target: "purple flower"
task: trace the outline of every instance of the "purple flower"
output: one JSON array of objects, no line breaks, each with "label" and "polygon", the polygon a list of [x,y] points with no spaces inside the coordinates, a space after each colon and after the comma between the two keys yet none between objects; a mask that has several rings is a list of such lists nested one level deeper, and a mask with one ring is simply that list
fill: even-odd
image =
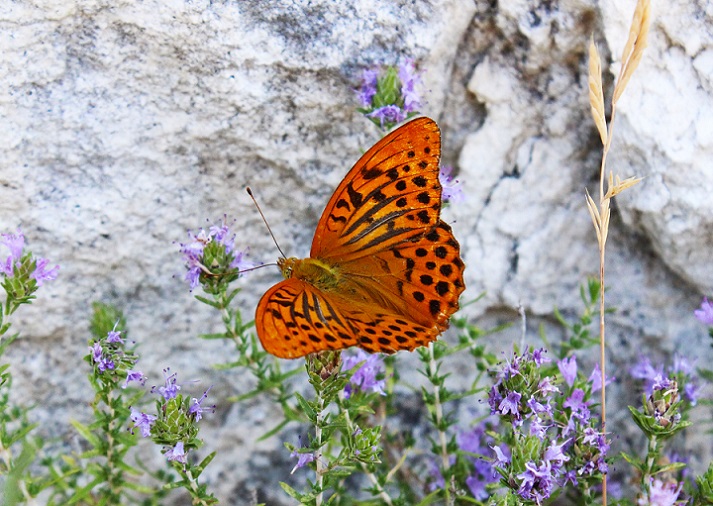
[{"label": "purple flower", "polygon": [[[486,434],[486,430],[487,424],[484,422],[467,431],[462,431],[457,434],[456,440],[460,450],[474,455],[469,456],[474,468],[474,473],[466,479],[466,483],[472,494],[476,499],[483,500],[489,497],[485,486],[498,480],[498,476],[494,470],[493,463],[483,458],[488,451],[487,440],[490,439]],[[439,469],[440,482],[444,486],[443,480]]]},{"label": "purple flower", "polygon": [[677,353],[674,356],[674,361],[670,371],[675,374],[680,373],[687,376],[693,375],[694,371],[693,365],[684,357]]},{"label": "purple flower", "polygon": [[555,484],[555,480],[549,462],[543,462],[538,466],[533,462],[529,462],[525,464],[526,471],[517,476],[522,482],[520,487],[517,492],[523,499],[534,501],[539,505],[551,495]]},{"label": "purple flower", "polygon": [[540,380],[540,382],[538,385],[538,390],[541,394],[546,396],[555,393],[559,393],[559,389],[552,383],[552,377],[546,376]]},{"label": "purple flower", "polygon": [[358,364],[362,364],[356,372],[351,376],[350,381],[345,388],[345,397],[349,398],[355,388],[360,391],[364,392],[377,393],[381,395],[386,395],[384,390],[385,384],[385,380],[376,378],[384,372],[384,365],[381,356],[377,354],[368,355],[367,353],[360,349],[357,353],[344,359],[342,369],[346,371],[355,368]]},{"label": "purple flower", "polygon": [[411,59],[406,59],[403,63],[399,65],[398,76],[401,83],[401,92],[403,100],[403,107],[405,112],[415,112],[421,107],[420,98],[416,91],[416,87],[420,82],[420,77],[416,72],[413,60]]},{"label": "purple flower", "polygon": [[521,398],[521,394],[514,392],[510,392],[505,399],[503,399],[498,407],[502,415],[507,415],[505,414],[511,413],[516,419],[520,419],[519,408],[519,402]]},{"label": "purple flower", "polygon": [[684,389],[684,394],[692,406],[694,406],[697,404],[697,400],[701,389],[702,388],[690,380],[689,382],[685,384]]},{"label": "purple flower", "polygon": [[405,120],[407,116],[406,112],[396,105],[388,105],[376,109],[371,112],[366,114],[367,117],[379,119],[381,128],[384,128],[384,123],[396,124]]},{"label": "purple flower", "polygon": [[562,486],[567,485],[565,484],[570,483],[575,487],[578,485],[578,481],[576,477],[576,473],[574,470],[570,470],[564,473]]},{"label": "purple flower", "polygon": [[97,366],[98,371],[101,373],[105,372],[107,370],[112,370],[115,368],[115,364],[111,357],[104,355],[102,346],[97,341],[93,346],[89,348],[91,353],[92,360]]},{"label": "purple flower", "polygon": [[191,291],[199,285],[201,273],[210,271],[204,264],[204,255],[206,246],[211,243],[215,242],[224,246],[226,254],[234,256],[228,268],[236,268],[240,271],[255,266],[244,259],[247,254],[247,250],[243,252],[238,251],[234,251],[234,246],[236,235],[231,232],[224,215],[221,225],[210,225],[208,232],[203,228],[197,233],[188,232],[190,240],[186,243],[180,243],[179,250],[183,256],[187,269],[185,279],[189,282]]},{"label": "purple flower", "polygon": [[298,461],[290,473],[292,474],[298,469],[315,460],[315,456],[314,453],[301,453],[297,450],[293,450],[289,457],[297,457]]},{"label": "purple flower", "polygon": [[551,414],[552,409],[548,401],[547,405],[541,404],[535,397],[531,397],[526,403],[527,405],[534,414],[546,413]]},{"label": "purple flower", "polygon": [[665,391],[670,389],[674,386],[674,382],[668,377],[664,377],[659,373],[654,379],[652,386],[652,391]]},{"label": "purple flower", "polygon": [[93,346],[89,348],[91,352],[92,356],[92,360],[96,363],[100,362],[103,354],[103,350],[102,347],[99,342],[95,342]]},{"label": "purple flower", "polygon": [[544,461],[551,463],[553,468],[559,469],[564,463],[570,460],[569,456],[565,455],[561,448],[571,440],[567,439],[558,445],[553,442],[551,444],[546,450],[544,454]]},{"label": "purple flower", "polygon": [[359,101],[364,108],[369,108],[372,104],[372,98],[376,95],[377,91],[378,78],[379,74],[379,69],[375,67],[367,69],[364,69],[362,73],[361,86],[358,92]]},{"label": "purple flower", "polygon": [[20,260],[24,246],[25,237],[18,227],[17,234],[11,234],[13,233],[0,234],[0,243],[6,246],[10,251],[10,255],[9,259],[12,259],[10,263]]},{"label": "purple flower", "polygon": [[654,382],[657,376],[663,375],[663,365],[656,369],[653,367],[649,358],[645,356],[641,355],[638,362],[629,370],[630,374],[633,378],[643,380],[645,383],[644,391],[649,396],[652,392]]},{"label": "purple flower", "polygon": [[536,365],[536,366],[540,367],[542,364],[551,362],[551,359],[545,355],[548,351],[544,348],[535,349],[532,353],[532,358]]},{"label": "purple flower", "polygon": [[196,422],[201,420],[202,416],[204,410],[208,410],[214,413],[216,406],[214,405],[205,409],[201,405],[202,401],[206,399],[208,392],[212,387],[212,386],[205,391],[200,399],[193,398],[193,403],[189,409],[189,414],[194,414]]},{"label": "purple flower", "polygon": [[129,382],[135,381],[143,385],[145,384],[146,378],[142,372],[129,369],[131,370],[127,370],[127,375],[125,380],[123,384],[122,383],[122,388],[127,388]]},{"label": "purple flower", "polygon": [[165,400],[169,400],[175,398],[178,392],[182,388],[177,383],[177,373],[170,374],[170,368],[165,368],[163,372],[165,380],[165,385],[158,387],[155,386],[150,390],[154,393],[158,392],[159,394],[163,396]]},{"label": "purple flower", "polygon": [[429,474],[428,485],[428,489],[431,493],[436,490],[445,488],[445,481],[444,479],[437,461],[434,459],[430,461],[428,474]]},{"label": "purple flower", "polygon": [[[597,362],[594,367],[593,371],[588,379],[592,386],[590,391],[593,393],[600,390],[602,386],[601,383],[601,371],[599,366]],[[606,385],[610,385],[609,384],[616,379],[612,377],[607,377],[606,381]]]},{"label": "purple flower", "polygon": [[183,464],[187,464],[187,455],[184,449],[184,444],[182,441],[178,441],[173,448],[167,450],[164,455],[165,455],[168,461],[175,461]]},{"label": "purple flower", "polygon": [[47,269],[47,265],[49,262],[49,260],[42,258],[35,258],[36,264],[35,269],[31,275],[32,278],[36,280],[38,286],[42,286],[45,281],[51,281],[57,278],[59,269],[59,265],[56,265],[50,269]]},{"label": "purple flower", "polygon": [[[503,467],[510,463],[510,457],[504,453],[500,446],[491,446],[490,448],[494,451],[496,455],[496,459],[495,466],[498,467]],[[507,449],[509,454],[509,449],[505,448]]]},{"label": "purple flower", "polygon": [[697,319],[701,322],[709,326],[713,326],[713,303],[712,305],[705,296],[699,309],[694,310],[694,314]]},{"label": "purple flower", "polygon": [[530,420],[530,435],[535,436],[543,442],[546,436],[546,432],[549,426],[542,423],[542,419],[538,415]]},{"label": "purple flower", "polygon": [[465,482],[470,491],[474,498],[483,501],[487,499],[490,495],[486,488],[487,484],[492,483],[483,479],[483,477],[478,475],[477,473],[466,478]]},{"label": "purple flower", "polygon": [[180,251],[183,255],[188,269],[185,278],[189,283],[191,291],[197,287],[199,283],[199,277],[201,272],[205,268],[202,263],[203,252],[206,244],[211,241],[211,238],[202,228],[198,234],[189,234],[192,240],[187,243],[180,243]]},{"label": "purple flower", "polygon": [[456,441],[458,446],[462,451],[475,454],[480,454],[484,453],[485,426],[481,424],[467,431],[461,431],[456,434]]},{"label": "purple flower", "polygon": [[649,490],[648,497],[643,497],[638,500],[638,504],[642,506],[672,506],[685,503],[682,501],[677,501],[677,500],[682,488],[682,484],[678,484],[674,482],[670,483],[665,483],[660,480],[651,478],[650,488]]},{"label": "purple flower", "polygon": [[124,344],[124,340],[121,337],[121,331],[117,331],[114,330],[110,331],[109,330],[106,340],[107,343],[111,343]]},{"label": "purple flower", "polygon": [[209,229],[209,235],[212,240],[224,245],[227,252],[231,252],[234,245],[236,235],[234,234],[231,235],[231,231],[225,221],[225,216],[220,226],[215,225],[211,225]]},{"label": "purple flower", "polygon": [[597,450],[602,454],[602,456],[606,455],[610,447],[606,440],[606,438],[604,434],[591,427],[586,427],[583,432],[584,436],[582,439],[582,443],[588,445]]},{"label": "purple flower", "polygon": [[[4,260],[0,262],[0,272],[9,277],[13,276],[14,266],[20,262],[24,245],[25,239],[20,229],[18,229],[16,234],[6,233],[8,234],[0,234],[0,243],[6,246],[10,251],[10,255]],[[47,268],[49,260],[43,258],[35,257],[35,270],[31,273],[30,277],[36,280],[38,286],[42,286],[44,282],[53,280],[57,277],[59,266],[56,265],[50,269]]]},{"label": "purple flower", "polygon": [[584,396],[585,394],[583,390],[578,388],[574,390],[570,396],[563,402],[563,407],[567,408],[567,407],[571,408],[573,412],[580,412],[584,409],[588,407],[589,401],[584,401]]},{"label": "purple flower", "polygon": [[7,233],[5,234],[0,234],[0,243],[6,246],[10,251],[10,255],[0,263],[0,272],[1,272],[10,278],[13,274],[15,262],[19,262],[22,255],[22,251],[24,247],[24,236],[19,228],[16,234]]},{"label": "purple flower", "polygon": [[572,386],[576,378],[577,372],[577,365],[575,356],[571,356],[562,360],[557,363],[559,369],[566,383],[570,386]]},{"label": "purple flower", "polygon": [[113,360],[111,358],[107,357],[102,357],[98,364],[98,369],[100,373],[102,373],[107,370],[111,370],[115,369],[115,364]]},{"label": "purple flower", "polygon": [[248,250],[247,247],[245,251],[238,251],[234,252],[234,259],[231,263],[229,267],[238,269],[239,273],[252,268],[256,266],[254,263],[247,261],[245,257],[248,255]]},{"label": "purple flower", "polygon": [[133,429],[138,428],[140,431],[142,437],[149,437],[151,428],[155,422],[157,418],[156,416],[140,412],[133,407],[131,407],[131,412],[130,419],[134,422],[134,426],[130,429],[133,435]]},{"label": "purple flower", "polygon": [[446,165],[440,167],[439,176],[439,180],[442,187],[442,199],[450,202],[457,203],[464,201],[465,197],[460,181],[452,176],[453,167]]}]

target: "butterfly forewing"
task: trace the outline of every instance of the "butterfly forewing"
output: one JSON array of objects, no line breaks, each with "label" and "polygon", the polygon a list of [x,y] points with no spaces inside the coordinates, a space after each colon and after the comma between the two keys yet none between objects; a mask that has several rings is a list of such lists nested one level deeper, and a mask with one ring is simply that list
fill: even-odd
[{"label": "butterfly forewing", "polygon": [[435,122],[428,118],[417,118],[389,134],[367,151],[349,172],[328,203],[319,222],[311,250],[311,258],[337,258],[341,262],[370,255],[376,252],[413,239],[437,224],[441,205],[441,186],[438,179],[440,151],[440,132]]}]

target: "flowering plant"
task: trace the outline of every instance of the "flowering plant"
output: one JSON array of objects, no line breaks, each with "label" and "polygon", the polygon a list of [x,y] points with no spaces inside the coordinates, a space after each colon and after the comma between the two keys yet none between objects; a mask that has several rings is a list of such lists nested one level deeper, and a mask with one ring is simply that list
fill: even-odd
[{"label": "flowering plant", "polygon": [[[604,279],[589,280],[582,290],[583,314],[573,322],[554,311],[567,336],[560,344],[546,348],[524,344],[529,338],[523,330],[522,343],[499,360],[481,340],[501,328],[485,331],[460,316],[453,319],[458,343],[439,340],[416,351],[423,383],[416,388],[401,357],[350,351],[329,351],[308,355],[302,368],[288,368],[261,348],[235,303],[240,279],[251,267],[226,219],[190,235],[180,246],[190,291],[203,290],[194,298],[218,311],[225,331],[200,336],[207,340],[226,340],[234,345],[234,359],[218,368],[243,370],[255,378],[255,388],[229,400],[237,403],[261,395],[278,404],[284,416],[263,437],[278,437],[288,425],[299,428],[305,436],[284,441],[286,469],[305,478],[302,485],[280,482],[285,494],[304,505],[355,504],[421,505],[434,504],[543,505],[560,499],[568,504],[607,503],[607,478],[613,463],[628,468],[637,484],[628,488],[629,498],[615,498],[618,505],[713,504],[713,465],[697,479],[685,473],[687,465],[668,451],[670,442],[690,426],[689,413],[699,402],[704,377],[713,377],[713,371],[695,368],[680,355],[667,369],[644,356],[628,373],[641,384],[641,404],[629,407],[631,419],[648,441],[644,452],[612,454],[615,437],[605,425],[605,397],[598,405],[593,394],[604,393],[611,380],[604,373],[604,356],[589,375],[582,371],[583,353],[597,343],[591,328],[598,316],[604,337]],[[5,504],[37,503],[56,504],[158,504],[179,488],[192,504],[215,504],[218,500],[201,476],[217,452],[201,456],[200,421],[216,409],[207,402],[211,386],[192,396],[173,370],[165,368],[163,382],[146,390],[147,377],[137,367],[139,355],[136,343],[128,339],[128,325],[120,310],[95,303],[85,362],[94,397],[89,404],[94,422],[72,424],[82,444],[82,451],[63,456],[44,451],[44,440],[33,435],[38,426],[30,422],[31,408],[11,403],[12,376],[9,364],[0,364],[0,478]],[[10,252],[0,263],[4,301],[0,308],[0,358],[18,335],[9,334],[11,316],[23,305],[32,303],[40,286],[58,277],[59,267],[27,251],[21,230],[0,235],[0,244]],[[397,66],[372,67],[364,72],[358,94],[362,114],[383,130],[418,113],[420,77],[412,59]],[[610,177],[610,189],[597,201],[587,196],[603,263],[611,198],[637,182]],[[600,72],[590,74],[590,98],[594,120],[607,153],[616,101],[624,86],[616,85],[609,123],[606,122]],[[636,66],[646,34],[647,3],[641,1],[636,29],[620,82],[625,84]],[[457,205],[465,194],[451,167],[443,166],[440,172],[443,199]],[[466,355],[472,374],[468,388],[457,388],[448,369],[455,355]],[[156,444],[165,468],[154,469],[146,462],[130,463],[140,443]],[[694,315],[713,332],[713,306],[706,298]],[[592,49],[592,68],[598,68],[598,54]],[[609,482],[609,493],[617,497],[615,482]],[[145,402],[148,394],[156,395],[155,402]],[[423,415],[423,423],[410,423]]]}]

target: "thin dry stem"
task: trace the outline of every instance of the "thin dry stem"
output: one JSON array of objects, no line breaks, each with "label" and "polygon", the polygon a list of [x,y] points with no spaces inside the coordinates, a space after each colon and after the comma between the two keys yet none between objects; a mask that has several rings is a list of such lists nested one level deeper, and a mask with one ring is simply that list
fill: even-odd
[{"label": "thin dry stem", "polygon": [[590,41],[589,52],[589,75],[588,79],[589,87],[589,98],[592,115],[603,145],[607,145],[607,131],[601,74],[601,60],[597,49],[592,38]]},{"label": "thin dry stem", "polygon": [[[593,118],[603,144],[602,158],[600,168],[599,195],[599,206],[587,191],[586,202],[597,236],[599,251],[600,273],[600,306],[599,310],[600,342],[600,367],[602,387],[601,392],[601,413],[602,431],[606,433],[606,394],[605,311],[605,251],[611,215],[610,203],[612,198],[640,181],[640,178],[633,177],[622,180],[610,172],[606,194],[604,190],[604,185],[606,162],[611,145],[617,103],[642,58],[643,52],[647,44],[650,19],[650,0],[638,0],[629,32],[629,36],[623,51],[621,73],[613,91],[611,115],[608,127],[606,122],[601,81],[601,60],[592,40],[590,44],[589,53],[589,97]],[[602,485],[602,505],[607,506],[607,476],[604,474]]]}]

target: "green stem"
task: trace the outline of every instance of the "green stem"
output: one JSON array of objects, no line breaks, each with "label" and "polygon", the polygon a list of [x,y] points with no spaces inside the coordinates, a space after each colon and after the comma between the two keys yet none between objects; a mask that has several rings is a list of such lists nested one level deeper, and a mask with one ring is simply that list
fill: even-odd
[{"label": "green stem", "polygon": [[195,479],[192,475],[191,469],[187,467],[185,468],[186,481],[190,484],[188,490],[193,498],[192,503],[194,505],[200,505],[207,506],[211,504],[200,497],[199,487]]},{"label": "green stem", "polygon": [[[441,457],[443,472],[445,476],[450,468],[449,456],[447,446],[447,437],[445,431],[442,430],[443,408],[440,399],[440,386],[433,380],[437,374],[437,364],[435,358],[433,341],[428,345],[429,353],[428,373],[434,387],[434,405],[437,429],[441,451]],[[451,506],[454,504],[455,497],[450,492],[455,490],[455,476],[450,476],[450,487],[446,487],[446,505]]]},{"label": "green stem", "polygon": [[[379,483],[378,480],[374,474],[368,470],[368,468],[364,462],[359,462],[363,472],[378,491],[381,498],[386,505],[393,506],[393,501],[392,499]],[[342,400],[343,393],[340,393],[339,406],[341,410],[345,415],[345,421],[350,434],[354,433],[355,429],[348,410],[343,407]]]},{"label": "green stem", "polygon": [[323,474],[324,472],[321,452],[322,444],[322,426],[324,406],[324,398],[320,387],[316,392],[318,404],[318,409],[316,417],[315,430],[316,447],[318,451],[317,455],[315,455],[316,471],[316,484],[319,491],[315,499],[315,506],[321,506],[323,499]]}]

